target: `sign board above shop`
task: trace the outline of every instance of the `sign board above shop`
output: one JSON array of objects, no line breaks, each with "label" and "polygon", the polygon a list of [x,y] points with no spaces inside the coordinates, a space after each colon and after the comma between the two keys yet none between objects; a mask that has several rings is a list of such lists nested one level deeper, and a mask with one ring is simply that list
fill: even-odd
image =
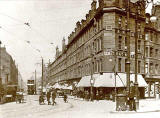
[{"label": "sign board above shop", "polygon": [[122,51],[119,51],[115,52],[111,50],[112,51],[106,51],[105,50],[104,55],[110,56],[108,55],[112,55],[115,56],[113,55],[125,57],[127,56],[127,53]]},{"label": "sign board above shop", "polygon": [[[116,56],[127,57],[127,52],[125,51],[119,51],[121,50],[115,51],[110,49],[105,51],[104,50],[104,55],[107,56]],[[135,52],[130,52],[130,58],[135,58]],[[143,54],[138,54],[138,59],[144,59],[144,58]]]}]

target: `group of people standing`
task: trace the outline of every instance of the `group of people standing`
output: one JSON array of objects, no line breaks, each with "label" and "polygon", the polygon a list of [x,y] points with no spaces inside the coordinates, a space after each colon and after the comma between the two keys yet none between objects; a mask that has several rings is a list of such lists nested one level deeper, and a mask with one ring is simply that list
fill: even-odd
[{"label": "group of people standing", "polygon": [[55,105],[56,104],[55,100],[56,96],[56,91],[54,90],[52,91],[48,91],[46,95],[47,99],[48,105],[51,105],[51,103],[50,99],[52,98],[52,105]]},{"label": "group of people standing", "polygon": [[[56,90],[48,90],[46,94],[47,102],[48,105],[56,105],[56,101],[55,100],[58,93],[57,94]],[[41,103],[45,104],[44,103],[45,98],[44,100],[45,97],[43,93],[39,96],[39,104],[43,104]],[[68,98],[66,94],[63,94],[63,99],[65,103],[68,102],[67,98]],[[52,101],[52,102],[51,103],[51,101]]]},{"label": "group of people standing", "polygon": [[[51,105],[51,97],[52,99],[52,105],[55,105],[57,103],[55,102],[56,96],[56,91],[54,90],[51,91],[50,89],[46,94],[47,101],[48,105]],[[42,94],[39,96],[39,104],[43,104],[41,103],[45,104],[44,103],[45,98],[44,93],[40,93]]]}]

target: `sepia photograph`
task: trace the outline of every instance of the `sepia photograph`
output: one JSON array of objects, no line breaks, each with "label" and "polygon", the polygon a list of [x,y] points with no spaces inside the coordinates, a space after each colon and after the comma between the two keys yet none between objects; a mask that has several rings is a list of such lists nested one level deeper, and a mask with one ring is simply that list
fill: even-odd
[{"label": "sepia photograph", "polygon": [[159,118],[160,114],[160,0],[0,0],[0,118],[152,118],[150,117]]}]

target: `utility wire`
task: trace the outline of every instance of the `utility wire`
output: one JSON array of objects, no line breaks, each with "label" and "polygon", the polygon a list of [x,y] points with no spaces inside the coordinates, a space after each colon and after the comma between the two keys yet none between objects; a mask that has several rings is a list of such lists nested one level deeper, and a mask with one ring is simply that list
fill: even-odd
[{"label": "utility wire", "polygon": [[19,22],[24,23],[23,21],[18,19],[6,14],[2,13],[0,13],[0,15],[1,15],[5,16],[15,21]]}]

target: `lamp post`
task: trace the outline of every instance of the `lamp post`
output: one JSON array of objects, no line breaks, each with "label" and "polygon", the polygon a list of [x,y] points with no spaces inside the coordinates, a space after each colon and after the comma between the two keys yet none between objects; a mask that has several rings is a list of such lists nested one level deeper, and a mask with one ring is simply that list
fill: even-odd
[{"label": "lamp post", "polygon": [[2,51],[1,46],[2,42],[0,40],[0,84],[2,84],[1,71],[1,51],[2,53],[1,49]]},{"label": "lamp post", "polygon": [[41,92],[43,93],[43,69],[44,71],[43,64],[43,57],[42,60],[42,81],[41,82],[42,86],[41,84],[42,88]]},{"label": "lamp post", "polygon": [[93,101],[93,86],[94,82],[93,77],[93,56],[94,56],[91,52],[91,77],[90,82],[91,86],[90,91],[91,97],[91,101]]},{"label": "lamp post", "polygon": [[130,92],[130,0],[128,0],[127,3],[126,9],[127,17],[127,24],[125,25],[127,25],[126,29],[127,37],[127,60],[126,64],[127,68],[126,66],[127,69],[127,73],[126,75],[127,81],[126,82],[126,86],[127,90],[126,88],[127,96],[127,100],[128,98],[128,96]]},{"label": "lamp post", "polygon": [[136,7],[135,20],[135,84],[134,82],[135,90],[135,98],[136,96],[135,103],[135,110],[138,110],[139,108],[139,97],[138,99],[139,93],[138,87],[137,72],[137,63],[138,51],[137,53],[138,49],[137,45],[138,39],[138,26],[137,28],[138,24],[138,18],[139,16],[138,11],[145,10],[148,6],[148,4],[153,3],[154,5],[153,1],[154,3],[154,0],[139,0],[136,2],[136,6],[134,7]]},{"label": "lamp post", "polygon": [[37,94],[36,83],[36,69],[35,72],[35,96]]}]

